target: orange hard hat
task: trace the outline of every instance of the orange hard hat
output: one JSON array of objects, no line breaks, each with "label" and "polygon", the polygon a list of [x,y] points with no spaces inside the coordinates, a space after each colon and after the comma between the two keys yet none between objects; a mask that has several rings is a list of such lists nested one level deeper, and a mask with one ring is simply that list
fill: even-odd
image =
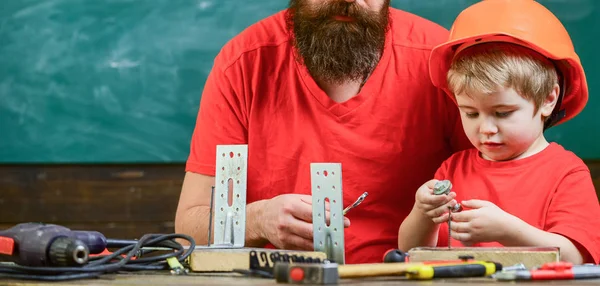
[{"label": "orange hard hat", "polygon": [[449,40],[433,49],[429,60],[430,76],[434,85],[444,90],[449,95],[454,98],[447,85],[447,74],[454,56],[466,47],[479,43],[494,41],[515,43],[529,48],[543,55],[554,62],[560,75],[562,75],[561,90],[562,97],[558,102],[552,116],[555,124],[563,123],[577,115],[586,105],[588,98],[588,90],[584,71],[579,58],[575,51],[570,37],[565,28],[553,13],[540,4],[533,0],[484,0],[467,8],[458,15],[450,31]]}]

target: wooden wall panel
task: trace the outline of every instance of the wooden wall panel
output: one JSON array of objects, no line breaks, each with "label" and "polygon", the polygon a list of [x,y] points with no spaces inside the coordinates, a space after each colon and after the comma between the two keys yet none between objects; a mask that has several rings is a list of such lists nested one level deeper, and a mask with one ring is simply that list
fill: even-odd
[{"label": "wooden wall panel", "polygon": [[94,229],[111,236],[121,234],[122,238],[136,238],[146,233],[172,233],[175,213],[184,175],[184,164],[170,164],[166,165],[8,165],[0,166],[0,225],[12,225],[22,222],[32,222],[39,221],[58,224],[75,229]]}]

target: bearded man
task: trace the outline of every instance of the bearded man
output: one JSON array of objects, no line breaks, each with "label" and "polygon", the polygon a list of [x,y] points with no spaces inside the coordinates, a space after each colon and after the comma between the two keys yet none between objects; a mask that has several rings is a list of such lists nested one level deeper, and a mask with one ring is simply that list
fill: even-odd
[{"label": "bearded man", "polygon": [[370,193],[367,199],[344,218],[346,263],[380,262],[383,254],[389,249],[397,247],[397,228],[411,210],[417,187],[432,178],[437,167],[454,152],[471,146],[464,134],[453,101],[430,83],[427,63],[431,49],[448,38],[448,32],[443,28],[418,16],[390,7],[390,0],[291,0],[289,8],[254,24],[228,42],[217,56],[203,92],[175,221],[175,232],[191,235],[199,244],[206,244],[212,186],[214,186],[216,144],[248,144],[246,246],[304,250],[313,250],[310,162],[333,162],[342,164],[343,207],[349,205],[364,192]]}]

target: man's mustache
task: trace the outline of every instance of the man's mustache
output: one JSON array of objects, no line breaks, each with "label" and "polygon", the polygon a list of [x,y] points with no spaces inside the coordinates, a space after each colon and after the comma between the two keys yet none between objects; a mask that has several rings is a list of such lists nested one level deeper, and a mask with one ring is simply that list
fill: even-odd
[{"label": "man's mustache", "polygon": [[332,3],[323,3],[319,8],[317,12],[317,17],[322,18],[330,18],[334,16],[344,16],[353,18],[357,18],[362,17],[362,8],[357,5],[359,4],[354,3],[350,3],[343,1],[336,1]]}]

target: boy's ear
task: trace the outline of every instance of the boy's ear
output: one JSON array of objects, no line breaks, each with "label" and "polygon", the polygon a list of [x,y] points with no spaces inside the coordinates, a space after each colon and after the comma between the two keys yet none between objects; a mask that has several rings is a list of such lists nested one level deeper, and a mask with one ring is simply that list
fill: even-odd
[{"label": "boy's ear", "polygon": [[547,117],[551,115],[556,105],[559,96],[560,90],[559,84],[555,84],[553,88],[546,98],[542,103],[541,108],[540,106],[541,114],[542,116]]}]

